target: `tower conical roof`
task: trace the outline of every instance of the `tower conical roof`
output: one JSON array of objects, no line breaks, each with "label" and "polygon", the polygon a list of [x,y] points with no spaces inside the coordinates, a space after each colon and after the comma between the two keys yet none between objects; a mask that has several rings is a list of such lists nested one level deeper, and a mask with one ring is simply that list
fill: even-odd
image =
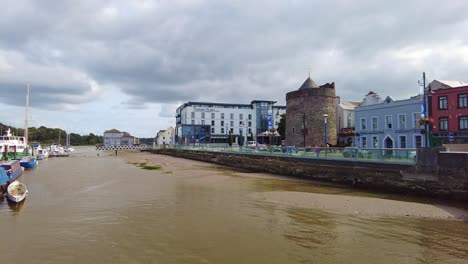
[{"label": "tower conical roof", "polygon": [[315,81],[310,78],[310,75],[301,86],[299,89],[300,90],[311,88],[319,88],[319,87],[315,82]]}]

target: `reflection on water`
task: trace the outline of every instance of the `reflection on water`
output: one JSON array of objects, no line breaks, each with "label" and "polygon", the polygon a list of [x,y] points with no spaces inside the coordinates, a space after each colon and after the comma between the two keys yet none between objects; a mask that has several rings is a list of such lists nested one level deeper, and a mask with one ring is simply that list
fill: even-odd
[{"label": "reflection on water", "polygon": [[[205,164],[188,161],[183,162],[167,157],[160,163],[164,167],[159,171],[146,171],[126,162],[119,157],[86,153],[74,157],[46,159],[34,170],[24,172],[23,180],[29,190],[29,197],[15,209],[6,200],[0,201],[0,233],[2,237],[14,237],[7,247],[0,247],[1,262],[16,263],[31,260],[40,263],[288,263],[464,263],[468,256],[468,223],[461,221],[450,221],[412,218],[381,218],[339,214],[316,209],[305,209],[253,199],[250,193],[270,191],[292,191],[334,193],[348,193],[346,189],[328,188],[295,182],[258,177],[254,174],[239,173]],[[352,195],[366,195],[355,191]]]}]

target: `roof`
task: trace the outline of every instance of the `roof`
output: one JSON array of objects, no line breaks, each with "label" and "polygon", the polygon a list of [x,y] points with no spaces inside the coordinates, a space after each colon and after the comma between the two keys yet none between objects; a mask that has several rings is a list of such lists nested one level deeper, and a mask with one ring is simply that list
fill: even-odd
[{"label": "roof", "polygon": [[104,133],[122,133],[118,130],[113,128],[114,129],[104,131]]},{"label": "roof", "polygon": [[340,107],[346,110],[352,110],[356,107],[361,105],[363,103],[361,102],[344,101],[341,101],[339,105],[340,105]]},{"label": "roof", "polygon": [[450,87],[451,88],[455,88],[459,87],[468,86],[468,84],[467,82],[459,81],[443,80],[434,80]]},{"label": "roof", "polygon": [[299,89],[300,90],[311,88],[319,88],[319,87],[315,82],[315,81],[310,78],[310,75],[304,82]]},{"label": "roof", "polygon": [[132,136],[127,132],[123,132],[123,137],[134,137]]}]

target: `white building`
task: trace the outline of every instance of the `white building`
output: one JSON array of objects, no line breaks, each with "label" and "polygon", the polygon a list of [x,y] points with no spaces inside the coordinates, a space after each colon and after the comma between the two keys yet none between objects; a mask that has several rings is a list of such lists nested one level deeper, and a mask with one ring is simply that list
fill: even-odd
[{"label": "white building", "polygon": [[203,143],[223,143],[227,142],[229,131],[231,131],[234,137],[234,141],[237,142],[242,132],[244,140],[254,137],[262,132],[278,127],[281,114],[286,113],[286,106],[275,106],[276,101],[267,101],[255,100],[248,104],[235,104],[219,103],[197,102],[188,102],[181,105],[176,112],[176,141],[178,144]]},{"label": "white building", "polygon": [[337,124],[336,124],[338,140],[338,145],[345,145],[347,144],[346,140],[350,138],[344,135],[348,133],[355,130],[355,108],[361,105],[363,103],[359,102],[344,101],[337,97],[337,108],[336,113],[337,115],[336,120]]},{"label": "white building", "polygon": [[103,140],[104,146],[132,146],[138,144],[139,144],[139,139],[132,136],[129,133],[125,132],[120,132],[120,131],[116,129],[112,129],[110,130],[106,130],[103,134]]},{"label": "white building", "polygon": [[158,146],[165,145],[171,145],[175,144],[175,129],[172,127],[170,127],[166,130],[162,130],[157,133],[156,139],[156,143]]}]

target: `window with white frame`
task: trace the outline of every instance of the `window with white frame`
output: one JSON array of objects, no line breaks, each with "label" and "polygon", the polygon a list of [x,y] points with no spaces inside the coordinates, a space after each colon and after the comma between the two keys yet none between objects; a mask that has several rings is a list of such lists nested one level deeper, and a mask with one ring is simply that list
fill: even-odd
[{"label": "window with white frame", "polygon": [[362,148],[367,148],[367,137],[363,137],[361,138],[362,142]]},{"label": "window with white frame", "polygon": [[386,128],[388,129],[392,129],[392,117],[391,115],[387,115],[385,118]]},{"label": "window with white frame", "polygon": [[448,100],[447,96],[439,96],[439,106],[438,104],[439,110],[444,110],[448,109]]},{"label": "window with white frame", "polygon": [[419,148],[422,147],[422,136],[420,135],[415,135],[415,148]]},{"label": "window with white frame", "polygon": [[211,113],[211,119],[215,119],[215,113]]},{"label": "window with white frame", "polygon": [[214,134],[215,132],[215,128],[213,126],[211,129],[211,134]]},{"label": "window with white frame", "polygon": [[224,113],[221,113],[221,119],[224,119]]},{"label": "window with white frame", "polygon": [[195,118],[195,112],[191,112],[191,118]]},{"label": "window with white frame", "polygon": [[399,136],[400,140],[400,148],[406,148],[407,144],[406,143],[406,136]]},{"label": "window with white frame", "polygon": [[351,117],[351,113],[352,112],[348,111],[346,113],[346,119],[347,117],[346,123],[347,121],[347,126],[345,127],[350,128],[352,127],[351,120],[352,122]]},{"label": "window with white frame", "polygon": [[231,113],[230,115],[230,119],[234,119],[234,113]]},{"label": "window with white frame", "polygon": [[373,136],[372,138],[373,144],[373,148],[378,148],[379,146],[378,141],[378,137],[377,136]]},{"label": "window with white frame", "polygon": [[439,130],[445,131],[443,130],[448,130],[448,118],[446,117],[441,117],[443,118],[439,118]]},{"label": "window with white frame", "polygon": [[193,125],[195,124],[195,120],[192,119],[191,122],[192,126]]},{"label": "window with white frame", "polygon": [[458,97],[458,108],[467,108],[468,106],[468,94],[459,94]]},{"label": "window with white frame", "polygon": [[234,125],[234,121],[230,121],[230,126],[233,127]]},{"label": "window with white frame", "polygon": [[239,119],[242,120],[243,120],[243,114],[239,114]]},{"label": "window with white frame", "polygon": [[205,125],[205,120],[201,120],[201,124],[204,125]]},{"label": "window with white frame", "polygon": [[252,119],[252,115],[250,113],[248,116],[249,121],[250,120]]},{"label": "window with white frame", "polygon": [[362,118],[360,119],[361,125],[361,130],[366,130],[367,126],[366,122],[366,118]]},{"label": "window with white frame", "polygon": [[459,119],[459,129],[462,130],[467,130],[468,128],[468,116],[460,116]]},{"label": "window with white frame", "polygon": [[215,120],[212,120],[211,123],[212,126],[215,126]]},{"label": "window with white frame", "polygon": [[377,130],[378,128],[378,119],[377,117],[373,117],[371,118],[372,130]]},{"label": "window with white frame", "polygon": [[411,127],[415,128],[419,127],[417,123],[417,121],[420,117],[421,119],[421,113],[413,113],[413,126]]},{"label": "window with white frame", "polygon": [[252,122],[250,121],[248,121],[248,126],[251,127],[252,126]]},{"label": "window with white frame", "polygon": [[205,117],[205,113],[203,111],[201,114],[201,118],[204,119]]},{"label": "window with white frame", "polygon": [[225,131],[223,126],[221,129],[221,134],[224,134]]},{"label": "window with white frame", "polygon": [[224,121],[221,121],[221,125],[223,128],[224,125]]},{"label": "window with white frame", "polygon": [[399,114],[398,117],[399,129],[405,129],[406,127],[406,115],[404,114]]}]

